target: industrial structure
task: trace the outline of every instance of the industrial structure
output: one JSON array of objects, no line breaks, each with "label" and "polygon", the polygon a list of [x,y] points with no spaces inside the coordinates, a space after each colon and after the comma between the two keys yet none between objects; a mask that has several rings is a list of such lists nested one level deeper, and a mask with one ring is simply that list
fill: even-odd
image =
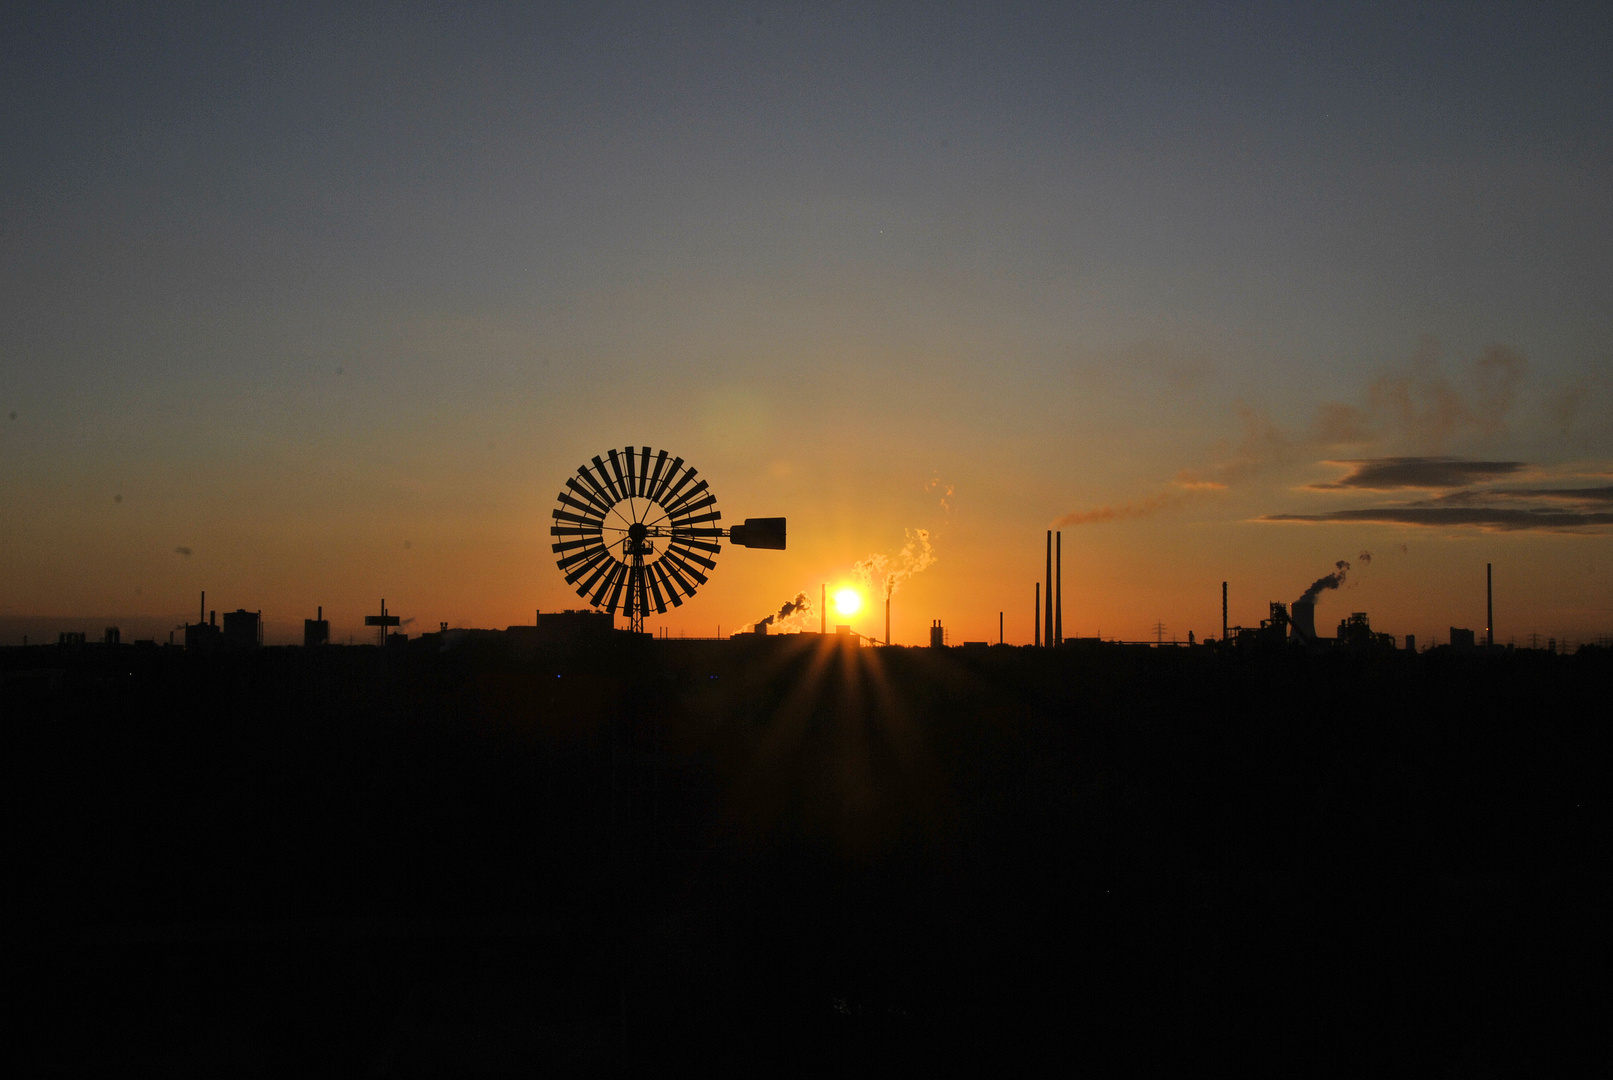
[{"label": "industrial structure", "polygon": [[630,633],[643,633],[643,617],[653,603],[656,613],[665,614],[669,602],[675,608],[707,581],[724,537],[736,546],[781,550],[787,545],[785,518],[754,518],[727,529],[716,524],[722,517],[706,480],[696,480],[697,471],[664,450],[628,447],[599,456],[580,466],[558,497],[559,505],[552,513],[553,549],[564,577],[591,605],[613,615],[619,608],[628,616]]}]

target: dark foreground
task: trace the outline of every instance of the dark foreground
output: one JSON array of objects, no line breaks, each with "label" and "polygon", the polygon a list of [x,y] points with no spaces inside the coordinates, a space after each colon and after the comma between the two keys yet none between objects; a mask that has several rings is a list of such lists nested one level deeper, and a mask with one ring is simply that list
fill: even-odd
[{"label": "dark foreground", "polygon": [[9,650],[0,661],[6,821],[3,958],[14,1003],[5,1054],[11,1075],[283,1075],[313,1071],[385,1076],[745,1068],[772,1073],[1054,1063],[1112,1074],[1246,1069],[1297,1074],[1547,1075],[1613,1067],[1613,816],[1609,806],[1611,662],[1605,654],[1217,656],[1207,650],[855,650],[813,641],[650,645],[518,655],[493,636],[446,653],[337,648],[204,657],[158,649]]}]

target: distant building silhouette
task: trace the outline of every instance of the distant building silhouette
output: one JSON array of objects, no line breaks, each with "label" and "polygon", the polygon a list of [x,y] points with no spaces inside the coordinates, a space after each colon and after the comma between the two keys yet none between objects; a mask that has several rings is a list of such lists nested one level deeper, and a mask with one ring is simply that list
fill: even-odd
[{"label": "distant building silhouette", "polygon": [[1369,618],[1366,612],[1354,612],[1338,624],[1338,644],[1354,648],[1395,648],[1393,635],[1376,633],[1371,630]]},{"label": "distant building silhouette", "polygon": [[1449,642],[1452,647],[1463,648],[1472,648],[1476,646],[1475,632],[1471,629],[1450,627],[1449,632]]},{"label": "distant building silhouette", "polygon": [[59,633],[58,638],[58,644],[68,646],[80,646],[85,644],[86,638],[85,632],[79,631],[64,631]]},{"label": "distant building silhouette", "polygon": [[304,620],[304,647],[314,647],[327,645],[330,639],[329,632],[329,622],[323,618],[321,605],[316,610],[316,620]]},{"label": "distant building silhouette", "polygon": [[114,646],[119,645],[121,640],[120,629],[117,626],[104,628],[103,643],[109,646]]},{"label": "distant building silhouette", "polygon": [[945,648],[945,633],[940,620],[935,620],[930,627],[930,648]]},{"label": "distant building silhouette", "polygon": [[1290,625],[1292,629],[1292,635],[1295,639],[1309,643],[1317,640],[1314,618],[1315,610],[1314,602],[1303,599],[1295,601],[1289,614]]},{"label": "distant building silhouette", "polygon": [[1405,636],[1405,647],[1406,651],[1416,653],[1416,639],[1414,634],[1409,634]]},{"label": "distant building silhouette", "polygon": [[258,648],[262,643],[262,628],[261,611],[253,612],[242,609],[224,614],[222,639],[225,647],[232,650],[246,650]]}]

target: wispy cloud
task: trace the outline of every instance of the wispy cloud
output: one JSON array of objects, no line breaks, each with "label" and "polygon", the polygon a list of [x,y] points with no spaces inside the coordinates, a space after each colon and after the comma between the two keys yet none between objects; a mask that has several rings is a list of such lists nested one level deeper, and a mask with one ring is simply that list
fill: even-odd
[{"label": "wispy cloud", "polygon": [[1402,370],[1382,375],[1368,386],[1363,405],[1333,401],[1319,405],[1312,426],[1312,436],[1322,445],[1360,444],[1382,439],[1407,444],[1428,451],[1438,451],[1459,434],[1476,434],[1486,438],[1504,434],[1519,388],[1528,369],[1528,360],[1520,353],[1499,343],[1486,348],[1471,362],[1465,386],[1459,385],[1440,370],[1441,346],[1435,338],[1424,337]]},{"label": "wispy cloud", "polygon": [[1479,461],[1445,457],[1421,457],[1411,456],[1332,461],[1324,464],[1350,469],[1349,473],[1338,481],[1308,485],[1311,490],[1392,490],[1410,488],[1435,489],[1464,487],[1473,483],[1515,473],[1524,468],[1524,463],[1517,461]]},{"label": "wispy cloud", "polygon": [[1436,527],[1478,527],[1492,531],[1515,531],[1524,530],[1553,531],[1576,530],[1588,527],[1613,525],[1613,512],[1581,512],[1547,508],[1531,509],[1520,508],[1400,506],[1337,510],[1318,514],[1276,514],[1264,516],[1258,520],[1269,522],[1329,523],[1378,523]]}]

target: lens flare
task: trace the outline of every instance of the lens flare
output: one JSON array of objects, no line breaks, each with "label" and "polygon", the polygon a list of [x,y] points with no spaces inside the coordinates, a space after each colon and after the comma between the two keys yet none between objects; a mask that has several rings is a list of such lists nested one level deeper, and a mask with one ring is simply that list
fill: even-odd
[{"label": "lens flare", "polygon": [[861,608],[861,596],[855,589],[847,588],[838,591],[834,596],[834,600],[837,612],[845,617],[853,615]]}]

